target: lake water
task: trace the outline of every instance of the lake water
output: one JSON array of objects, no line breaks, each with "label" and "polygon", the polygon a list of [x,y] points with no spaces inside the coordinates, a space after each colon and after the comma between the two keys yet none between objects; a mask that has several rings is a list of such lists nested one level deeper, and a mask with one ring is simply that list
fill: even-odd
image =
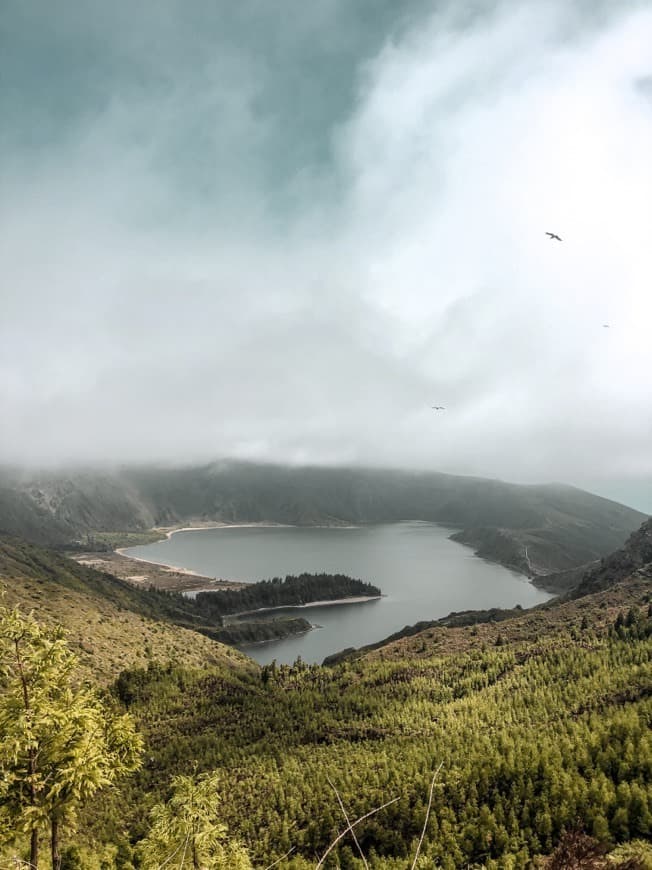
[{"label": "lake water", "polygon": [[452,611],[521,605],[524,609],[549,599],[550,595],[536,588],[524,576],[474,556],[472,550],[448,539],[452,531],[433,524],[417,521],[353,528],[258,527],[207,529],[178,532],[163,542],[127,549],[124,553],[166,565],[186,568],[210,577],[249,582],[304,572],[343,573],[380,586],[385,598],[364,603],[295,609],[273,612],[298,614],[320,627],[301,636],[247,647],[245,652],[262,664],[273,661],[292,663],[300,655],[304,661],[321,663],[326,656],[348,647],[357,647],[378,641],[408,625],[449,615]]}]

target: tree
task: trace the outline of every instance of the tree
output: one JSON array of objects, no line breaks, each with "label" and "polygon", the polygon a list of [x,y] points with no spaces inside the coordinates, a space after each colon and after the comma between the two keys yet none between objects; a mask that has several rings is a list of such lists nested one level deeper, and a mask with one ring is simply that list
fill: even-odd
[{"label": "tree", "polygon": [[63,629],[42,627],[33,616],[3,606],[0,610],[0,837],[5,843],[15,840],[17,834],[24,833],[30,836],[30,864],[38,868],[40,834],[46,825],[50,826],[52,870],[60,870],[61,858],[58,846],[62,828],[74,828],[77,809],[100,788],[110,785],[121,775],[138,768],[142,742],[129,715],[121,715],[107,706],[91,688],[74,685],[75,656],[69,651]]},{"label": "tree", "polygon": [[217,810],[220,802],[218,774],[214,773],[201,776],[197,779],[183,775],[175,777],[172,781],[173,794],[167,803],[156,805],[151,812],[152,826],[149,834],[138,846],[138,852],[143,870],[153,870],[164,864],[170,870],[191,867],[195,870],[251,870],[252,866],[246,851],[240,843],[227,838],[227,827],[219,821]]},{"label": "tree", "polygon": [[552,855],[548,866],[549,870],[587,870],[599,870],[608,866],[605,858],[606,848],[595,839],[587,835],[577,827],[564,834]]}]

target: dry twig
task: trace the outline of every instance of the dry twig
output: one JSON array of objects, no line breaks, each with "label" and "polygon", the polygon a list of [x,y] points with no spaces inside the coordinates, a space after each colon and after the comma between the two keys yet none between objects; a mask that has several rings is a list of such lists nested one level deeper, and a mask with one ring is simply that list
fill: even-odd
[{"label": "dry twig", "polygon": [[437,777],[443,765],[443,760],[434,773],[430,787],[429,798],[424,824],[411,869],[412,870],[416,867],[417,862],[425,835],[431,809],[434,788]]},{"label": "dry twig", "polygon": [[293,845],[286,853],[265,868],[263,870],[270,870],[277,865],[291,854],[291,853],[295,851],[295,847]]},{"label": "dry twig", "polygon": [[349,824],[347,828],[342,832],[338,836],[330,845],[316,866],[315,870],[318,870],[322,867],[325,860],[332,850],[346,835],[350,831],[361,822],[383,809],[398,801],[401,798],[397,797],[372,810],[355,821]]},{"label": "dry twig", "polygon": [[336,787],[329,777],[327,775],[327,780],[335,792],[341,809],[345,819],[351,831],[352,836],[359,853],[364,864],[365,870],[369,870],[368,864],[365,857],[356,835],[351,826],[350,820],[339,793]]}]

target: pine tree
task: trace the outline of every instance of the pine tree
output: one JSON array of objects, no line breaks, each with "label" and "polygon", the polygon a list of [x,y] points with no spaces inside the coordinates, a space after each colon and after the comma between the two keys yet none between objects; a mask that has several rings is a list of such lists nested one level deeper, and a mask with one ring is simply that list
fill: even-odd
[{"label": "pine tree", "polygon": [[154,870],[163,864],[170,870],[189,868],[196,870],[251,870],[252,866],[246,851],[237,841],[228,839],[226,826],[220,820],[217,812],[220,801],[218,774],[213,773],[196,779],[183,775],[175,777],[172,782],[173,794],[167,803],[156,805],[151,812],[152,826],[149,834],[138,846],[141,870]]},{"label": "pine tree", "polygon": [[130,716],[117,714],[106,706],[91,689],[74,685],[73,679],[76,657],[68,650],[63,629],[42,627],[33,616],[3,607],[0,613],[0,841],[11,842],[22,832],[30,837],[30,864],[38,868],[40,834],[46,825],[50,826],[52,867],[59,870],[61,863],[59,844],[61,829],[74,827],[77,808],[102,787],[110,785],[119,775],[138,768],[142,743]]}]

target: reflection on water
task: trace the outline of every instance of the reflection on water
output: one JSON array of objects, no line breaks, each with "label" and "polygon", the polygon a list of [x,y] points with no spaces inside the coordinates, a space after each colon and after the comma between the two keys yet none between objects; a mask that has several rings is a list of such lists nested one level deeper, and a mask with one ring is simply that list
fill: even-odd
[{"label": "reflection on water", "polygon": [[319,628],[300,636],[248,647],[245,651],[262,664],[273,661],[291,663],[299,656],[308,663],[321,662],[326,656],[345,648],[372,643],[418,621],[435,619],[459,610],[522,606],[526,608],[546,600],[551,596],[531,585],[522,575],[475,557],[470,549],[449,540],[450,530],[425,522],[406,522],[394,524],[348,528],[253,527],[209,529],[180,532],[159,543],[127,549],[126,554],[193,570],[210,577],[249,582],[304,572],[344,573],[379,586],[385,597],[369,602],[273,611],[275,615],[298,613]]}]

